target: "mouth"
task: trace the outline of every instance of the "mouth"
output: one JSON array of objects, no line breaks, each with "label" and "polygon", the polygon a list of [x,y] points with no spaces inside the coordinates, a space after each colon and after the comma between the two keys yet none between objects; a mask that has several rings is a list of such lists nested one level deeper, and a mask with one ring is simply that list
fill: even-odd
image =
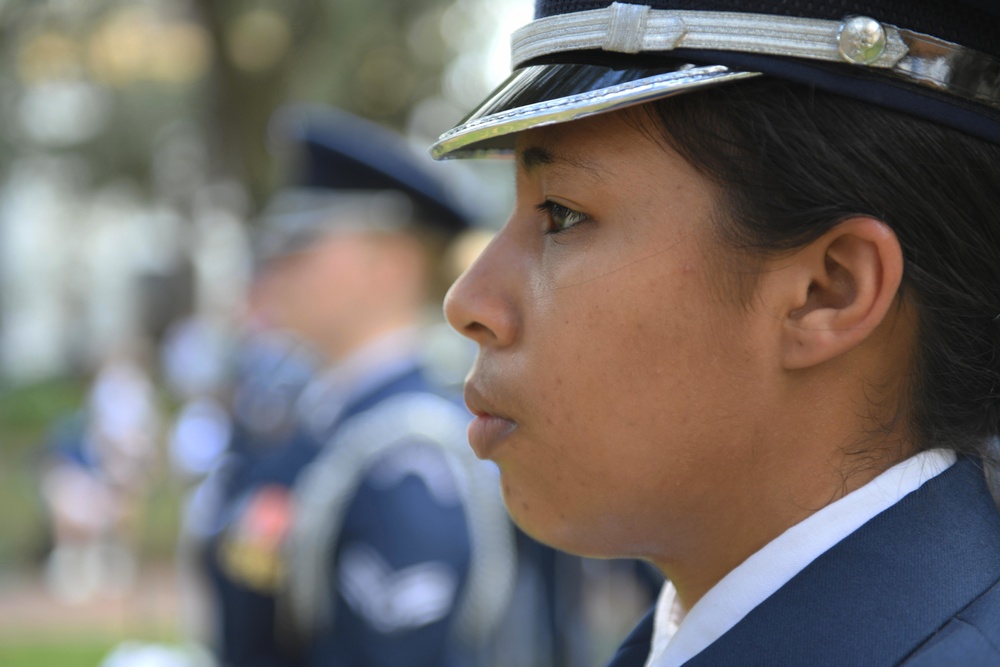
[{"label": "mouth", "polygon": [[476,456],[482,459],[491,459],[500,447],[505,439],[517,428],[517,424],[511,419],[498,413],[471,378],[466,382],[464,394],[466,405],[475,417],[469,426],[468,431],[469,442]]}]

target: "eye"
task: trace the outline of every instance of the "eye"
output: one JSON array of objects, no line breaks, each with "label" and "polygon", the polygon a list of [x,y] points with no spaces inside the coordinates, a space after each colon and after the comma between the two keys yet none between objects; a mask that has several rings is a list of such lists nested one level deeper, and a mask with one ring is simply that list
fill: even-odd
[{"label": "eye", "polygon": [[538,205],[537,209],[545,215],[547,219],[547,224],[544,230],[544,234],[559,234],[583,222],[589,220],[589,216],[585,214],[574,210],[547,199],[546,201]]}]

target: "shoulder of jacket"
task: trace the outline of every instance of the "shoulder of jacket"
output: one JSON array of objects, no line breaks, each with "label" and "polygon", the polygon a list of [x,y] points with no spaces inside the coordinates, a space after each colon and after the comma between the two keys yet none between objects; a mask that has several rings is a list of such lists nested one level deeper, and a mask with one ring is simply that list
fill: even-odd
[{"label": "shoulder of jacket", "polygon": [[959,664],[970,667],[1000,664],[1000,582],[996,582],[993,586],[954,616],[903,663],[908,667],[942,667]]}]

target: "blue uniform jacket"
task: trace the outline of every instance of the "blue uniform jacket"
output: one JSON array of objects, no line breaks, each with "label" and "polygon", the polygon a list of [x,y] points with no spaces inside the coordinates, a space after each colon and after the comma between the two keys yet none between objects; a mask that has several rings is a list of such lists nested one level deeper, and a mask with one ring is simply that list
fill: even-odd
[{"label": "blue uniform jacket", "polygon": [[[978,461],[961,457],[955,465],[870,521],[813,562],[715,642],[686,664],[692,667],[758,666],[841,666],[973,667],[1000,664],[1000,516],[985,484]],[[648,614],[626,640],[608,667],[642,667],[648,655],[653,627],[653,613]]]},{"label": "blue uniform jacket", "polygon": [[[245,504],[238,499],[260,499],[262,489],[291,491],[302,473],[315,459],[322,447],[320,442],[302,430],[287,444],[247,461],[236,475],[229,493],[235,500],[229,524],[213,545],[209,567],[215,583],[219,606],[220,637],[219,658],[225,667],[294,667],[305,664],[333,665],[402,664],[424,665],[426,660],[440,660],[448,625],[448,617],[392,642],[378,641],[352,609],[338,603],[338,645],[333,645],[329,636],[303,647],[283,642],[277,602],[279,591],[266,585],[255,586],[233,576],[222,563],[229,544],[240,541],[240,530],[233,530],[233,524],[246,523]],[[443,507],[436,503],[427,488],[414,479],[407,479],[390,490],[375,489],[364,483],[345,520],[345,533],[353,536],[366,535],[369,543],[384,554],[395,569],[406,565],[400,558],[436,558],[451,562],[459,573],[467,571],[470,549],[462,506]],[[330,430],[388,398],[403,393],[433,391],[420,370],[416,368],[383,384],[350,403]],[[393,516],[393,507],[410,507],[429,523],[427,531]],[[237,553],[236,560],[249,561],[247,573],[268,572],[267,564],[257,566],[250,558],[267,561],[261,554],[251,553],[247,556]],[[276,513],[272,508],[257,513],[265,517]],[[402,661],[399,650],[408,658]]]}]

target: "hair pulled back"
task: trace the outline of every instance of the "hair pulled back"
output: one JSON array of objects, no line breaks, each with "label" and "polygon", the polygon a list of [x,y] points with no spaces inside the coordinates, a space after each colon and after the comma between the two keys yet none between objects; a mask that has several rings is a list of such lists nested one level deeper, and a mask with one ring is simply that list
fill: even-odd
[{"label": "hair pulled back", "polygon": [[918,312],[918,345],[906,413],[916,448],[949,447],[960,453],[978,455],[997,465],[990,451],[1000,430],[1000,147],[933,123],[780,80],[761,78],[660,101],[646,106],[663,127],[663,140],[720,187],[723,197],[718,231],[724,243],[751,258],[791,250],[813,241],[847,218],[863,214],[883,221],[895,231],[904,255],[903,293],[913,300]]}]

